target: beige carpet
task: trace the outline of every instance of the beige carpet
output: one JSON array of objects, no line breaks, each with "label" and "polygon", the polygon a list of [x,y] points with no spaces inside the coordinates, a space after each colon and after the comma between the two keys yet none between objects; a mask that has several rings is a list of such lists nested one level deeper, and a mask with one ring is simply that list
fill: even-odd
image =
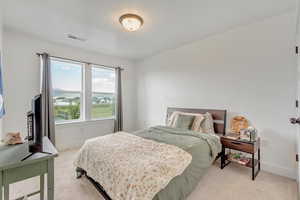
[{"label": "beige carpet", "polygon": [[[231,164],[222,170],[216,165],[212,166],[200,182],[194,192],[189,196],[188,200],[271,200],[297,200],[297,186],[295,181],[265,172],[261,172],[255,181],[250,180],[250,176],[251,170],[247,168],[242,167]],[[85,178],[77,180],[75,177],[74,169],[72,164],[76,151],[72,151],[62,152],[56,160],[55,165],[55,200],[104,200],[93,187]],[[27,192],[31,192],[38,190],[39,180],[38,178],[34,178],[12,185],[11,188],[11,200]],[[28,199],[35,199],[33,200],[40,199],[38,195],[35,196]]]}]

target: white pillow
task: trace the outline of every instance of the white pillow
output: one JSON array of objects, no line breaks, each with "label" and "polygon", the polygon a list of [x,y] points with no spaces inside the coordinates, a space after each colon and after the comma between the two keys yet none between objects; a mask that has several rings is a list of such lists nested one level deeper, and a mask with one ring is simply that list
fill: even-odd
[{"label": "white pillow", "polygon": [[174,111],[168,119],[167,122],[167,126],[171,127],[175,127],[179,112],[178,111]]}]

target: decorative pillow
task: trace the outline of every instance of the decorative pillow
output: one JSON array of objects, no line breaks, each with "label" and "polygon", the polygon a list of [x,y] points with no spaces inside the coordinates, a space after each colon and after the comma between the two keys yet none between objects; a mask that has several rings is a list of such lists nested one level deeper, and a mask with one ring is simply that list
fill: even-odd
[{"label": "decorative pillow", "polygon": [[204,118],[204,119],[201,124],[200,127],[199,131],[205,133],[210,133],[214,134],[215,133],[214,128],[212,115],[211,114],[207,112],[208,113],[203,114]]},{"label": "decorative pillow", "polygon": [[193,124],[195,117],[196,116],[190,115],[179,114],[176,122],[176,126],[175,127],[177,128],[190,130]]},{"label": "decorative pillow", "polygon": [[205,119],[203,115],[202,114],[199,114],[195,115],[195,118],[191,128],[192,131],[196,131],[199,132],[199,131],[201,127],[201,125],[204,119]]},{"label": "decorative pillow", "polygon": [[167,126],[171,127],[175,127],[176,126],[176,122],[178,118],[179,113],[180,114],[185,115],[195,116],[195,119],[191,128],[193,130],[198,131],[198,128],[199,130],[201,124],[204,119],[204,118],[203,114],[197,113],[190,113],[175,111],[168,117],[167,122]]}]

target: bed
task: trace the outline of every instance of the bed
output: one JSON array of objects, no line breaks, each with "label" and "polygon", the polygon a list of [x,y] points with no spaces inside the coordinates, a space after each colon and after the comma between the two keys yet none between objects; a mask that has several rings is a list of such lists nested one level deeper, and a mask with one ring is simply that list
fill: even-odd
[{"label": "bed", "polygon": [[[150,128],[132,133],[132,137],[138,136],[137,137],[163,144],[175,146],[183,150],[191,155],[192,159],[183,172],[171,179],[165,187],[155,194],[152,200],[166,200],[170,199],[175,200],[183,200],[194,190],[201,178],[217,157],[221,149],[221,144],[217,136],[209,134],[200,134],[193,131],[179,129],[162,126],[156,126]],[[199,113],[201,114],[210,113],[213,119],[214,130],[217,135],[224,135],[226,128],[226,110],[197,109],[183,108],[168,108],[166,119],[167,119],[176,111],[188,113]],[[110,200],[112,199],[109,194],[107,188],[101,186],[105,183],[100,184],[102,180],[94,173],[91,172],[83,165],[76,164],[77,177],[79,178],[85,175],[88,179],[102,195],[106,200]],[[91,161],[86,157],[91,157],[90,153],[83,156],[85,160]],[[103,180],[103,177],[110,177],[110,175],[106,176],[100,176]],[[93,166],[97,166],[95,163]]]}]

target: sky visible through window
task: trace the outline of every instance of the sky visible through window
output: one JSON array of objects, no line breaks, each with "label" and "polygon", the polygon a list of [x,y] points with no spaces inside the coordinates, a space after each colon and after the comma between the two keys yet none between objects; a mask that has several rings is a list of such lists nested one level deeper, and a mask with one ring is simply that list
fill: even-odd
[{"label": "sky visible through window", "polygon": [[52,76],[52,80],[53,80],[52,84],[54,89],[69,91],[79,91],[80,93],[82,86],[82,66],[81,64],[71,63],[55,60],[51,60]]},{"label": "sky visible through window", "polygon": [[[53,85],[54,90],[74,91],[81,91],[82,83],[82,65],[80,64],[67,62],[53,59],[51,62]],[[114,70],[98,67],[93,66],[92,69],[92,92],[114,93],[115,89],[115,75]]]},{"label": "sky visible through window", "polygon": [[115,91],[115,75],[114,70],[104,68],[96,67],[92,67],[92,92],[99,92],[110,93],[114,93]]}]

